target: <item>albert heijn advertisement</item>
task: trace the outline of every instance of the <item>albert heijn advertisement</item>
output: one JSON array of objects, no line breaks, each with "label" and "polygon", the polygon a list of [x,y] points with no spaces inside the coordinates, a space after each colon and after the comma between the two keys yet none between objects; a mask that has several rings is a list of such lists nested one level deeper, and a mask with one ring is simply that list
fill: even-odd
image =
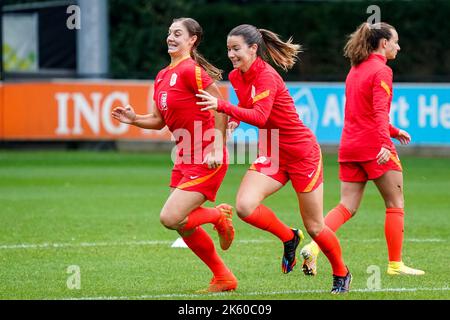
[{"label": "albert heijn advertisement", "polygon": [[[436,146],[443,145],[450,145],[450,84],[394,84],[393,97],[390,116],[392,125],[405,130],[412,136],[411,144]],[[314,131],[320,143],[327,144],[339,144],[344,121],[345,93],[345,83],[288,83],[288,87],[302,121]],[[250,141],[258,139],[254,127],[242,123],[234,136],[235,141]],[[237,104],[237,98],[232,88],[230,88],[230,100],[233,104]]]},{"label": "albert heijn advertisement", "polygon": [[[160,131],[146,130],[119,123],[111,118],[111,111],[115,106],[131,104],[138,113],[150,113],[153,94],[153,81],[104,81],[69,81],[26,83],[4,83],[0,88],[0,139],[5,140],[115,140],[119,139],[138,140],[170,140],[171,136],[167,128]],[[422,145],[450,145],[450,84],[394,84],[394,92],[391,110],[391,122],[396,126],[409,132],[413,138],[411,144]],[[344,120],[345,90],[344,83],[287,83],[302,121],[314,131],[320,143],[338,145]],[[256,129],[242,122],[234,134],[235,141],[256,141],[257,137]],[[237,105],[237,99],[231,86],[225,82],[220,85],[223,96]]]}]

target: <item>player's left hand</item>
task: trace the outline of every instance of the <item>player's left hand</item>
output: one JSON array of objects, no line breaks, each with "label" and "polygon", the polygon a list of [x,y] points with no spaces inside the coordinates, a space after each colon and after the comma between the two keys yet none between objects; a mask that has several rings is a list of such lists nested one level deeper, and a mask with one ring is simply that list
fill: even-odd
[{"label": "player's left hand", "polygon": [[411,139],[411,137],[407,131],[400,129],[399,133],[395,139],[397,139],[402,145],[406,145],[410,143]]},{"label": "player's left hand", "polygon": [[213,110],[217,110],[218,106],[218,99],[207,92],[203,90],[199,90],[200,94],[196,94],[197,97],[202,99],[202,101],[196,103],[197,105],[204,106],[206,106],[201,109],[201,111]]}]

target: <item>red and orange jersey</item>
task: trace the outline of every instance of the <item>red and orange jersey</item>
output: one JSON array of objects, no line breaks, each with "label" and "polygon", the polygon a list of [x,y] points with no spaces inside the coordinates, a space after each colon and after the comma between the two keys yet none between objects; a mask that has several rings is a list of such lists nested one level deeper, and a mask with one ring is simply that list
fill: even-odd
[{"label": "red and orange jersey", "polygon": [[346,80],[346,87],[345,91],[346,97],[344,126],[339,151],[339,161],[367,161],[375,159],[382,146],[395,152],[395,148],[390,138],[398,135],[399,130],[389,124],[389,115],[392,98],[392,82],[393,76],[391,68],[385,64],[387,60],[384,56],[377,54],[370,54],[367,60],[358,65],[351,68]]},{"label": "red and orange jersey", "polygon": [[[200,111],[201,108],[197,105],[198,99],[196,95],[201,89],[205,89],[215,81],[191,58],[189,57],[174,65],[170,65],[159,72],[154,83],[154,94],[153,98],[157,107],[169,129],[174,136],[179,149],[179,156],[190,158],[192,162],[195,156],[202,157],[204,149],[213,142],[214,136],[204,136],[205,131],[214,128],[214,117],[212,113],[208,111]],[[191,146],[189,151],[179,145],[184,141],[183,146],[187,145]],[[202,158],[195,159],[195,163],[201,162]],[[189,144],[184,139],[190,139]]]},{"label": "red and orange jersey", "polygon": [[260,156],[270,156],[272,130],[278,129],[279,139],[279,147],[280,163],[300,160],[307,156],[316,141],[314,134],[300,120],[293,101],[283,80],[276,70],[258,56],[248,71],[244,73],[237,69],[230,72],[229,79],[235,91],[239,101],[238,106],[234,106],[224,100],[219,100],[218,111],[226,113],[236,120],[243,121],[262,129],[259,133],[259,140]]}]

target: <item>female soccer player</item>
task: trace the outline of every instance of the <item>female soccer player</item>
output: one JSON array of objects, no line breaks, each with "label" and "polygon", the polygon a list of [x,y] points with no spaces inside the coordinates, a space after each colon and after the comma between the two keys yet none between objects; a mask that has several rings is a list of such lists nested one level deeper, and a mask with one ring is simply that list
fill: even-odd
[{"label": "female soccer player", "polygon": [[175,137],[177,146],[177,159],[172,171],[170,187],[172,191],[160,213],[160,221],[167,228],[177,230],[189,248],[209,267],[213,274],[212,280],[206,291],[213,292],[235,290],[237,286],[237,280],[216,252],[213,241],[200,225],[211,222],[218,232],[221,248],[226,251],[234,238],[234,229],[232,223],[232,207],[225,204],[212,208],[201,207],[206,200],[215,201],[216,194],[225,175],[228,166],[226,149],[224,143],[227,118],[221,114],[202,111],[196,104],[198,98],[194,95],[203,89],[217,97],[222,97],[213,79],[217,80],[221,78],[221,71],[206,61],[197,51],[202,35],[202,29],[198,22],[190,18],[174,19],[169,29],[167,38],[168,52],[171,58],[171,64],[159,72],[154,83],[154,98],[153,112],[145,115],[137,115],[131,106],[115,108],[112,113],[113,117],[119,121],[147,129],[162,129],[166,124]]},{"label": "female soccer player", "polygon": [[[385,223],[385,234],[389,258],[387,273],[391,275],[423,275],[423,271],[407,267],[402,261],[402,249],[404,226],[404,208],[402,167],[394,145],[390,138],[396,138],[403,144],[410,143],[410,136],[406,131],[395,128],[389,122],[389,113],[392,97],[392,82],[393,76],[391,68],[386,65],[387,60],[394,60],[400,48],[398,35],[394,27],[386,23],[373,24],[363,23],[350,37],[344,49],[344,55],[350,59],[352,66],[346,80],[346,93],[345,120],[338,157],[339,165],[339,177],[341,181],[341,197],[339,205],[330,211],[325,218],[325,224],[335,231],[355,214],[359,207],[368,180],[373,180],[384,200],[386,208]],[[319,251],[317,244],[312,242],[302,249],[301,253],[304,259],[303,270],[306,275],[314,275],[318,272],[316,262]]]},{"label": "female soccer player", "polygon": [[323,179],[321,151],[314,135],[300,120],[293,101],[281,77],[263,58],[270,57],[275,64],[286,70],[293,67],[301,46],[293,44],[291,40],[284,42],[273,32],[248,25],[241,25],[234,28],[228,35],[227,41],[228,55],[235,69],[229,74],[229,79],[239,99],[239,106],[234,106],[223,100],[219,99],[204,91],[196,95],[204,100],[196,103],[205,107],[201,110],[216,110],[232,117],[231,122],[244,121],[259,128],[259,156],[244,177],[237,195],[236,209],[240,218],[251,225],[274,234],[284,243],[284,253],[282,263],[282,272],[289,273],[296,263],[295,251],[302,237],[299,230],[291,229],[278,219],[272,210],[262,204],[263,200],[283,187],[290,179],[297,194],[301,214],[307,231],[323,250],[332,265],[334,278],[332,293],[343,293],[349,290],[351,275],[343,261],[339,242],[333,231],[323,224]]}]

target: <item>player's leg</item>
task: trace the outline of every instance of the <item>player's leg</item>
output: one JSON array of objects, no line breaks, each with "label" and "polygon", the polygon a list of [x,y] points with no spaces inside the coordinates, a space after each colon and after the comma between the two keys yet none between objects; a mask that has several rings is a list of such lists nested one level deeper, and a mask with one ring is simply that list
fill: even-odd
[{"label": "player's leg", "polygon": [[[341,182],[341,195],[340,202],[337,206],[327,213],[324,222],[331,230],[335,232],[356,213],[359,207],[365,190],[366,182]],[[313,241],[303,247],[301,251],[301,254],[304,260],[302,266],[303,271],[305,275],[313,276],[317,274],[317,259],[320,252],[319,246]]]},{"label": "player's leg", "polygon": [[338,239],[333,231],[329,227],[325,225],[323,217],[323,184],[321,184],[311,192],[297,192],[301,215],[306,229],[309,234],[329,260],[333,270],[333,282],[332,293],[336,294],[348,292],[352,277],[348,269],[343,260],[341,247]]},{"label": "player's leg", "polygon": [[[200,206],[194,209],[186,215],[177,208],[164,208],[162,212],[162,219],[166,221],[167,227],[186,232],[206,223],[211,223],[218,232],[220,245],[223,250],[227,250],[230,246],[234,238],[234,228],[232,224],[232,206],[226,204],[222,204],[212,208]],[[218,191],[226,173],[228,165],[224,164],[212,170],[203,165],[179,165],[175,167],[172,173],[171,186],[176,190],[188,191],[202,194],[206,199],[214,202]],[[181,204],[175,202],[168,202],[165,206],[176,206]],[[171,227],[170,224],[176,224]]]},{"label": "player's leg", "polygon": [[385,202],[386,209],[385,222],[385,234],[388,250],[389,257],[388,274],[393,275],[423,275],[424,271],[405,266],[402,260],[402,248],[404,233],[404,208],[403,185],[403,175],[401,171],[393,170],[389,170],[380,177],[373,180],[377,187]]},{"label": "player's leg", "polygon": [[186,217],[194,210],[200,207],[206,201],[206,197],[202,193],[175,189],[171,194],[165,204],[161,213],[161,221],[167,227],[177,230],[189,248],[206,264],[213,274],[213,277],[209,287],[205,290],[209,292],[235,290],[237,286],[237,281],[235,277],[217,253],[213,242],[211,238],[205,230],[201,226],[197,226],[192,229],[187,230],[181,227],[181,222],[186,220]]},{"label": "player's leg", "polygon": [[254,170],[248,170],[242,181],[237,195],[236,206],[236,210],[240,218],[247,223],[253,226],[271,233],[280,239],[284,245],[284,252],[282,260],[282,272],[287,273],[291,271],[295,264],[295,250],[299,244],[303,236],[300,230],[290,228],[279,219],[271,209],[262,204],[263,200],[283,187],[283,183]]}]

